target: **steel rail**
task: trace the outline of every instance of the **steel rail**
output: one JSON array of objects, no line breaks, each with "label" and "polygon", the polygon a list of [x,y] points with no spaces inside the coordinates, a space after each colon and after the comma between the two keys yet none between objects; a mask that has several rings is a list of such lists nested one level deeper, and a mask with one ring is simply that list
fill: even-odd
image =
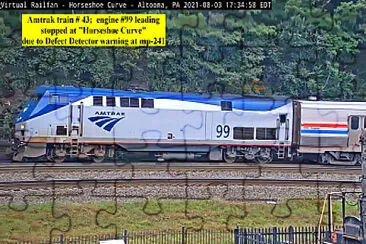
[{"label": "steel rail", "polygon": [[232,170],[245,169],[257,169],[259,168],[263,170],[300,170],[298,169],[311,170],[336,171],[352,171],[360,173],[362,167],[338,166],[328,166],[309,164],[267,164],[263,165],[259,164],[234,164],[206,163],[189,162],[179,163],[175,162],[165,163],[155,163],[157,162],[150,163],[142,162],[134,163],[136,162],[126,163],[119,162],[113,163],[101,163],[101,164],[77,162],[65,163],[61,164],[45,163],[39,162],[41,163],[13,164],[0,164],[0,171],[11,170],[28,170],[33,168],[42,169],[49,169],[56,170],[54,169],[71,170],[80,169],[84,170],[91,169],[128,169],[132,168],[139,169],[159,169],[163,168],[182,169],[203,169],[201,170],[210,169],[228,169]]},{"label": "steel rail", "polygon": [[45,180],[19,181],[0,181],[0,188],[24,186],[28,187],[33,186],[43,186],[45,185],[50,186],[54,184],[63,185],[84,183],[113,184],[183,184],[223,184],[260,184],[293,185],[331,185],[344,186],[348,185],[357,186],[361,186],[361,181],[343,180],[329,180],[307,179],[291,179],[261,178],[198,178],[194,179],[180,178],[166,178],[162,179],[158,178],[137,178],[127,179],[115,178],[113,179],[67,179]]}]

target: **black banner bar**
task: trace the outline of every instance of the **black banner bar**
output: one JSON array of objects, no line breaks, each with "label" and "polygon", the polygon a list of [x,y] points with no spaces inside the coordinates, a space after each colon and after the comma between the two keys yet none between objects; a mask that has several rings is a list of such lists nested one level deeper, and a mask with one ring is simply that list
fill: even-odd
[{"label": "black banner bar", "polygon": [[13,10],[15,9],[20,10],[24,9],[25,10],[49,9],[85,10],[91,9],[95,10],[99,9],[108,10],[122,10],[126,9],[143,10],[272,10],[272,0],[254,0],[232,1],[228,0],[222,1],[171,1],[167,0],[157,1],[138,1],[134,0],[120,1],[92,0],[88,1],[70,0],[30,1],[0,1],[0,10]]}]

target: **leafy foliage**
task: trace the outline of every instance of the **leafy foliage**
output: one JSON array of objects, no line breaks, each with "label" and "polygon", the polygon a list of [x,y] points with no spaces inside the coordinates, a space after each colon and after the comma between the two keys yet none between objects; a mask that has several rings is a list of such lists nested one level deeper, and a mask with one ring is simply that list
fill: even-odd
[{"label": "leafy foliage", "polygon": [[[113,47],[109,48],[85,47],[72,48],[64,47],[21,47],[21,13],[13,11],[1,11],[0,16],[0,43],[3,48],[0,49],[0,90],[2,103],[10,99],[12,104],[17,106],[27,99],[34,87],[43,84],[71,85],[85,87],[103,87],[117,89],[127,89],[132,86],[137,86],[152,90],[186,92],[208,92],[209,85],[216,84],[226,88],[224,92],[242,94],[255,93],[265,95],[285,95],[295,98],[305,98],[310,95],[316,95],[323,99],[340,99],[365,98],[359,87],[365,87],[366,75],[354,60],[359,53],[359,48],[365,41],[365,29],[364,17],[366,6],[365,0],[346,2],[332,6],[316,6],[304,0],[275,0],[273,4],[273,11],[227,11],[175,12],[151,11],[151,13],[161,12],[167,14],[167,46],[163,48],[157,47],[134,48],[128,47]],[[253,88],[253,81],[260,81],[264,89]]]}]

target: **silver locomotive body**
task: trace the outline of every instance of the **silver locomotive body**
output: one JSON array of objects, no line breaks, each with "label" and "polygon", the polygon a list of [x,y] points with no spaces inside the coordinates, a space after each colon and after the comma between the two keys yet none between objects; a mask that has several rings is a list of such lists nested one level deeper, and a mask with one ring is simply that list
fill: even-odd
[{"label": "silver locomotive body", "polygon": [[159,160],[172,159],[194,159],[198,157],[206,156],[211,160],[224,160],[228,162],[233,162],[239,158],[261,162],[269,162],[275,159],[291,158],[292,126],[293,109],[291,100],[256,97],[212,97],[190,94],[147,92],[142,93],[117,91],[105,89],[97,89],[62,87],[40,87],[36,93],[39,97],[37,104],[27,114],[23,112],[18,118],[16,129],[16,137],[20,142],[17,152],[14,156],[14,160],[20,161],[24,158],[33,158],[45,156],[50,160],[61,162],[67,157],[84,158],[91,158],[98,163],[108,156],[113,156],[115,147],[120,147],[128,151],[142,151],[153,152]]}]

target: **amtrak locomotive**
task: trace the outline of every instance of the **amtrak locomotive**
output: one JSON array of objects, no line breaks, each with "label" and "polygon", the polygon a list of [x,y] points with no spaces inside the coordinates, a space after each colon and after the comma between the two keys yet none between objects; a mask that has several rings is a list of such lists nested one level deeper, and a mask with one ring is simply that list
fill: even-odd
[{"label": "amtrak locomotive", "polygon": [[30,101],[16,119],[15,138],[16,149],[13,157],[13,161],[21,161],[27,158],[34,160],[46,156],[50,161],[61,162],[68,158],[91,159],[99,163],[107,157],[113,157],[116,149],[120,148],[129,151],[153,153],[159,161],[174,159],[183,159],[192,160],[204,157],[213,161],[224,161],[231,163],[238,160],[253,161],[260,163],[268,163],[274,160],[291,160],[300,155],[316,155],[320,163],[329,164],[348,164],[352,165],[360,163],[361,146],[358,139],[366,124],[366,102],[339,102],[290,100],[282,97],[262,97],[256,96],[234,97],[216,97],[207,95],[158,92],[145,92],[119,91],[108,89],[55,86],[40,86],[35,91],[35,98]]}]

